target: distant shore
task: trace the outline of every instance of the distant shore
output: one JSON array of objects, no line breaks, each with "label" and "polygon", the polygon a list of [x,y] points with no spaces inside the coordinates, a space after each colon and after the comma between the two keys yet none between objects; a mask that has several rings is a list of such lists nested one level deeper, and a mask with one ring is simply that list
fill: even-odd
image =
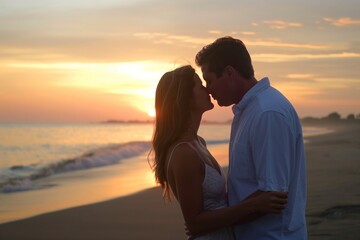
[{"label": "distant shore", "polygon": [[[301,119],[302,126],[312,126],[317,127],[326,125],[328,127],[336,127],[334,128],[341,127],[351,125],[360,125],[360,119],[335,119],[319,118],[308,117]],[[110,119],[112,120],[108,120],[100,122],[100,123],[107,124],[112,124],[131,123],[140,123],[138,124],[154,123],[154,119],[148,120],[122,120]],[[222,121],[216,121],[202,120],[202,124],[231,124],[232,120]]]},{"label": "distant shore", "polygon": [[[33,239],[70,240],[127,239],[186,239],[182,217],[179,207],[176,202],[165,204],[161,197],[161,190],[156,187],[129,196],[117,198],[109,201],[78,207],[41,215],[26,219],[0,225],[0,240],[28,240]],[[322,135],[309,137],[306,147],[308,186],[307,217],[308,224],[309,240],[357,239],[360,234],[360,163],[359,159],[360,153],[360,128],[358,124],[326,124],[321,123],[312,126],[329,128],[337,131]],[[215,157],[222,161],[226,161],[227,146],[225,145],[215,151]]]}]

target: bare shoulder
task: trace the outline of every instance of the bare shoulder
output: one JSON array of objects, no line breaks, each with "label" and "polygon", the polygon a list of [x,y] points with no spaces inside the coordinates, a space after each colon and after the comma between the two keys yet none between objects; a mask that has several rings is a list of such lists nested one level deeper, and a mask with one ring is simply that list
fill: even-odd
[{"label": "bare shoulder", "polygon": [[175,144],[170,150],[172,153],[171,157],[168,158],[169,163],[168,168],[168,180],[171,187],[172,191],[177,199],[181,202],[184,196],[188,196],[189,194],[193,197],[197,195],[201,190],[201,185],[203,181],[205,174],[205,166],[203,162],[200,158],[195,149],[192,147],[190,142],[186,142],[179,144]]},{"label": "bare shoulder", "polygon": [[172,154],[171,159],[169,159],[170,163],[169,162],[169,167],[172,171],[176,170],[176,172],[191,171],[200,171],[203,167],[203,163],[199,156],[195,150],[195,149],[191,147],[190,143],[186,142],[172,146],[174,147],[171,148]]}]

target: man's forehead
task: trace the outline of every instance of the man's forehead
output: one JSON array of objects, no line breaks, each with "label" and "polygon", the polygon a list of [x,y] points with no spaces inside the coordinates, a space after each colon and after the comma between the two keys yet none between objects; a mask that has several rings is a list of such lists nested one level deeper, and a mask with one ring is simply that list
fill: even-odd
[{"label": "man's forehead", "polygon": [[207,64],[205,64],[201,66],[201,70],[204,74],[204,72],[208,72],[208,68]]},{"label": "man's forehead", "polygon": [[201,68],[202,73],[203,77],[203,78],[207,78],[205,77],[209,74],[207,65],[203,65]]}]

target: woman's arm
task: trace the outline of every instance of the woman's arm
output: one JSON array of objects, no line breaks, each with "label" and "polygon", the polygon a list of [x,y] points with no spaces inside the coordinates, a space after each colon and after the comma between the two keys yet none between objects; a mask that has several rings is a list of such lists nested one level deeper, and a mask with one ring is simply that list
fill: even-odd
[{"label": "woman's arm", "polygon": [[170,163],[169,182],[176,197],[180,205],[186,225],[189,231],[194,235],[202,234],[238,223],[244,221],[255,213],[262,212],[268,212],[279,213],[284,206],[286,199],[286,194],[274,193],[264,193],[254,198],[246,200],[234,206],[211,211],[204,211],[203,206],[202,185],[204,177],[204,164],[195,151],[191,147],[186,144],[182,144],[175,149]]},{"label": "woman's arm", "polygon": [[210,231],[229,226],[237,224],[242,223],[253,221],[261,217],[267,213],[281,213],[281,209],[282,211],[286,202],[287,195],[286,193],[272,192],[264,192],[258,196],[251,199],[247,199],[233,206],[215,210],[209,211],[204,211],[198,215],[194,222],[191,223],[191,228],[187,222],[187,225],[192,235],[197,235],[206,233]]}]

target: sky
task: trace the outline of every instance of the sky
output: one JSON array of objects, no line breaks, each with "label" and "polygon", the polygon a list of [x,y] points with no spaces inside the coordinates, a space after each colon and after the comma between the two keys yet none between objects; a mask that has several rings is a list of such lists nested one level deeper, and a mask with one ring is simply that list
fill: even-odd
[{"label": "sky", "polygon": [[[94,122],[112,119],[131,120],[148,120],[152,118],[156,85],[164,73],[182,65],[191,64],[201,77],[201,70],[195,66],[194,56],[202,47],[220,37],[231,36],[242,40],[251,54],[255,71],[255,77],[259,80],[266,76],[270,78],[271,85],[278,89],[292,102],[300,117],[321,117],[337,111],[343,118],[352,113],[360,114],[360,0],[275,0],[263,1],[255,0],[231,1],[199,0],[195,1],[141,0],[104,0],[100,1],[88,0],[0,0],[0,122]],[[217,107],[204,114],[204,119],[211,121],[226,121],[232,118],[231,107]]]}]

